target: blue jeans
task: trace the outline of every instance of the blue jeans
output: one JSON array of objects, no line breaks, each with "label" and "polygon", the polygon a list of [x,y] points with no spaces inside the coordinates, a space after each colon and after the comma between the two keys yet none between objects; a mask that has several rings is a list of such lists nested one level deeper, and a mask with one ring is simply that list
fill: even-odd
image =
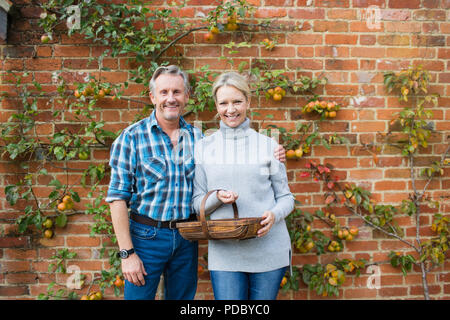
[{"label": "blue jeans", "polygon": [[177,229],[159,228],[138,223],[130,219],[130,232],[134,248],[137,254],[142,261],[147,274],[144,278],[146,284],[142,286],[137,286],[125,280],[124,297],[125,300],[151,300],[155,298],[161,274],[164,274],[164,298],[167,300],[192,300],[195,295],[197,287],[198,257],[198,242],[189,241],[182,238]]},{"label": "blue jeans", "polygon": [[211,270],[210,273],[214,294],[216,300],[276,300],[281,281],[286,271],[287,267],[282,267],[282,268],[267,272],[253,273],[243,272],[215,271]]}]

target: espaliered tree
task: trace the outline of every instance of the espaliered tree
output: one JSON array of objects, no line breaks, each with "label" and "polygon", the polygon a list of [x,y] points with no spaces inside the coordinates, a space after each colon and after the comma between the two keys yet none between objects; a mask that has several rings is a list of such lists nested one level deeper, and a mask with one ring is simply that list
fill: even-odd
[{"label": "espaliered tree", "polygon": [[[397,206],[378,203],[373,197],[371,193],[358,185],[340,181],[333,173],[333,166],[328,164],[319,164],[313,161],[307,164],[308,170],[301,175],[305,177],[311,176],[316,182],[324,184],[326,209],[318,210],[313,214],[298,209],[289,219],[291,238],[294,244],[301,253],[305,253],[316,247],[317,256],[327,251],[334,252],[343,250],[343,242],[353,240],[358,234],[358,227],[343,228],[334,214],[329,213],[333,206],[344,206],[351,214],[361,218],[365,225],[388,237],[396,239],[406,245],[413,252],[406,254],[393,250],[387,255],[392,266],[399,267],[405,276],[415,266],[419,267],[422,277],[423,293],[426,300],[430,299],[427,274],[444,263],[449,249],[450,233],[450,217],[440,212],[440,201],[427,195],[428,188],[432,180],[441,178],[444,174],[444,167],[450,165],[450,143],[446,142],[439,161],[430,160],[427,166],[417,166],[416,158],[420,155],[421,148],[427,148],[431,136],[440,134],[434,130],[431,122],[426,121],[432,117],[432,108],[437,106],[437,94],[428,94],[430,77],[427,71],[419,65],[397,73],[389,72],[384,74],[384,83],[388,93],[398,93],[399,100],[407,104],[390,122],[390,130],[386,133],[380,133],[383,144],[362,145],[361,149],[370,149],[374,164],[378,164],[378,155],[387,147],[394,147],[407,159],[410,170],[410,180],[413,192]],[[370,264],[364,260],[336,259],[334,263],[302,266],[304,270],[295,272],[285,283],[286,287],[297,289],[300,273],[304,282],[318,293],[323,295],[338,294],[338,287],[344,283],[346,274],[354,272],[359,275],[360,269]],[[404,231],[396,224],[396,218],[403,215],[415,217],[415,236],[405,237]],[[424,227],[420,219],[425,206],[436,211],[431,226],[425,226],[431,229],[433,236],[427,236],[421,231]],[[332,228],[333,240],[319,230],[311,230],[311,225],[316,218],[322,220]],[[418,188],[418,181],[422,182],[423,188]]]}]

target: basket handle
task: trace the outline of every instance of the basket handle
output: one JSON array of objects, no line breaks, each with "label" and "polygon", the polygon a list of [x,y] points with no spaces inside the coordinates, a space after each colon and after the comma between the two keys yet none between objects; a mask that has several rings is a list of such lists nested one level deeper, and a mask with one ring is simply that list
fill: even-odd
[{"label": "basket handle", "polygon": [[[209,191],[208,191],[202,200],[200,208],[200,220],[202,228],[202,231],[204,235],[207,239],[212,239],[209,235],[208,225],[207,224],[205,210],[205,205],[208,198],[214,192],[222,190],[223,189],[214,189]],[[234,216],[235,219],[238,219],[239,217],[237,206],[235,201],[232,204]]]}]

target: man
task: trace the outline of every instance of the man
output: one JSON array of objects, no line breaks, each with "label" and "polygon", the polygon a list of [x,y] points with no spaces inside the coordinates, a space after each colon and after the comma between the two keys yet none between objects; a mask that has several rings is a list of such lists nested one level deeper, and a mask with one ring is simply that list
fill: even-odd
[{"label": "man", "polygon": [[[197,243],[183,239],[176,228],[176,223],[195,219],[191,214],[191,204],[194,170],[193,147],[196,140],[202,138],[201,131],[187,123],[181,115],[189,98],[189,83],[187,75],[176,66],[158,67],[150,82],[150,98],[155,108],[150,116],[126,128],[112,145],[110,162],[111,170],[111,179],[106,200],[110,205],[113,226],[117,237],[125,282],[125,299],[154,299],[161,275],[164,274],[164,289],[165,299],[193,299],[196,293],[197,281],[198,247]],[[284,158],[284,148],[276,153],[277,158]]]}]

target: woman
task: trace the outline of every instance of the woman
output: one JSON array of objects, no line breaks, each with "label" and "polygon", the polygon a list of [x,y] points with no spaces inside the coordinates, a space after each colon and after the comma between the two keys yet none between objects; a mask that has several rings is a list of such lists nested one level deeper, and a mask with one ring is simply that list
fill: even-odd
[{"label": "woman", "polygon": [[197,142],[195,146],[195,170],[193,204],[194,209],[198,214],[202,199],[209,190],[221,190],[212,194],[206,202],[205,209],[206,213],[212,212],[211,219],[233,218],[232,202],[236,202],[240,217],[262,217],[262,226],[256,238],[244,240],[210,240],[208,244],[208,268],[211,272],[211,279],[215,298],[219,300],[236,300],[240,299],[251,300],[276,299],[281,281],[290,262],[291,244],[284,218],[294,209],[294,199],[288,187],[285,165],[272,156],[278,144],[271,138],[261,134],[250,128],[250,120],[245,116],[250,104],[250,90],[245,78],[237,73],[231,72],[219,75],[213,86],[213,94],[220,120],[220,129],[213,134]]}]

